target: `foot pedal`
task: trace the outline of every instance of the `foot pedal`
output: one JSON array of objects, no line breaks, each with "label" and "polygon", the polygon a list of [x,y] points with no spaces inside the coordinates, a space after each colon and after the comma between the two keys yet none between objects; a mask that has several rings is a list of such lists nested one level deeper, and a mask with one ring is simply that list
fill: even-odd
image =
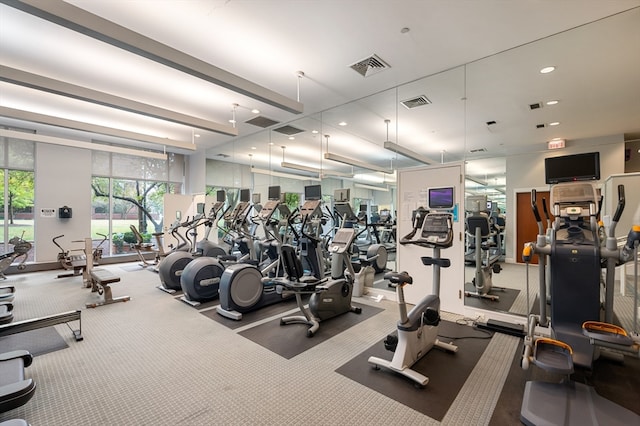
[{"label": "foot pedal", "polygon": [[570,346],[557,340],[546,338],[540,338],[536,340],[533,357],[533,363],[546,371],[559,374],[571,374],[574,372],[572,355],[572,350]]},{"label": "foot pedal", "polygon": [[398,342],[398,337],[394,335],[388,335],[384,342],[385,349],[390,351],[395,352]]},{"label": "foot pedal", "polygon": [[625,346],[632,346],[634,342],[632,338],[628,336],[627,332],[623,328],[609,323],[593,321],[585,321],[582,326],[583,333],[585,336],[595,340]]}]

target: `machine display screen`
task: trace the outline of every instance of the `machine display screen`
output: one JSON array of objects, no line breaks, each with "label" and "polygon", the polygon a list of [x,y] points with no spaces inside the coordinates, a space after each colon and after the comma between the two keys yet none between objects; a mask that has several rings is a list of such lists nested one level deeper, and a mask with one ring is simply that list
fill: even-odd
[{"label": "machine display screen", "polygon": [[454,187],[442,187],[440,188],[428,188],[428,204],[430,209],[453,209],[455,201],[454,198]]},{"label": "machine display screen", "polygon": [[225,202],[226,200],[226,194],[224,190],[218,190],[216,194],[216,201],[219,202]]},{"label": "machine display screen", "polygon": [[281,190],[280,186],[269,186],[268,191],[268,199],[271,200],[280,200],[281,194]]},{"label": "machine display screen", "polygon": [[310,186],[305,186],[305,200],[321,200],[322,198],[322,192],[321,185],[312,185]]},{"label": "machine display screen", "polygon": [[245,202],[249,202],[251,199],[250,194],[250,190],[248,189],[241,189],[240,196],[240,201]]}]

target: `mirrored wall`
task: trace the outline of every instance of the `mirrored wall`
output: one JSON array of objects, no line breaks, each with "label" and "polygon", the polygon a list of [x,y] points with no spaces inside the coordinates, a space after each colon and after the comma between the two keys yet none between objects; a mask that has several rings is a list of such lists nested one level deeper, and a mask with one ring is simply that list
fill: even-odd
[{"label": "mirrored wall", "polygon": [[[209,155],[208,179],[221,179],[219,186],[248,187],[265,195],[270,185],[280,185],[283,192],[302,192],[305,185],[322,183],[323,194],[330,198],[336,188],[350,188],[352,201],[366,205],[368,216],[385,209],[394,217],[397,206],[395,169],[464,160],[466,169],[465,196],[485,196],[487,213],[501,220],[492,252],[502,270],[492,275],[493,294],[500,299],[465,297],[465,305],[524,316],[533,310],[537,296],[537,266],[531,266],[531,286],[527,303],[525,267],[519,255],[521,245],[516,224],[531,219],[530,209],[517,210],[532,188],[545,190],[542,162],[547,152],[547,141],[565,134],[575,135],[561,154],[599,150],[603,153],[602,177],[624,172],[622,160],[617,159],[622,143],[621,134],[626,131],[617,120],[616,99],[637,96],[637,92],[609,93],[605,82],[615,79],[629,80],[629,89],[640,87],[637,46],[628,39],[640,40],[639,12],[635,10],[592,23],[342,105],[238,138],[231,146],[214,148]],[[478,272],[474,254],[465,263],[465,289],[471,291]],[[545,65],[554,65],[558,69],[547,76],[538,71]],[[474,251],[469,243],[468,255]],[[419,153],[417,161],[411,153]]]}]

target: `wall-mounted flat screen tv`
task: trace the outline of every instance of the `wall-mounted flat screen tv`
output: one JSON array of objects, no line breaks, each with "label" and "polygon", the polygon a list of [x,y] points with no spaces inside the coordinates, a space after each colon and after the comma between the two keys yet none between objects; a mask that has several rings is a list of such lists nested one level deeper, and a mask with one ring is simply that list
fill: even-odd
[{"label": "wall-mounted flat screen tv", "polygon": [[280,200],[281,196],[281,187],[279,186],[269,186],[268,189],[268,199],[271,200]]},{"label": "wall-mounted flat screen tv", "polygon": [[586,153],[545,158],[545,180],[547,184],[553,184],[563,182],[591,180],[600,180],[600,169],[599,152]]},{"label": "wall-mounted flat screen tv", "polygon": [[224,190],[218,190],[216,193],[216,201],[219,202],[225,202],[226,200],[226,194]]},{"label": "wall-mounted flat screen tv", "polygon": [[305,200],[321,200],[322,198],[322,192],[321,185],[311,185],[309,186],[305,186]]},{"label": "wall-mounted flat screen tv", "polygon": [[240,201],[243,202],[248,202],[251,200],[250,189],[241,189],[240,196]]}]

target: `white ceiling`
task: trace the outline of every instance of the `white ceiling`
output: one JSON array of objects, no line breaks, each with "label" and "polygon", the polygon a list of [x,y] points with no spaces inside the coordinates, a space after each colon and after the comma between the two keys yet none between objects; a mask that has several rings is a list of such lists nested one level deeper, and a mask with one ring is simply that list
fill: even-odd
[{"label": "white ceiling", "polygon": [[[234,103],[238,136],[224,135],[0,81],[0,106],[23,110],[195,144],[211,158],[222,159],[278,170],[285,146],[285,160],[349,173],[351,167],[321,159],[328,138],[329,151],[385,167],[419,164],[382,148],[386,138],[439,162],[466,159],[484,159],[473,172],[486,178],[504,175],[504,155],[545,149],[547,140],[558,136],[570,142],[595,136],[640,132],[640,0],[590,0],[538,1],[342,0],[310,1],[274,0],[236,0],[146,1],[74,0],[69,3],[282,95],[305,105],[302,115],[289,112],[223,88],[22,11],[6,4],[39,2],[0,0],[0,39],[1,65],[229,126]],[[0,124],[38,129],[42,133],[152,147],[152,144],[46,126],[0,116]],[[364,78],[348,66],[375,53],[391,67]],[[253,117],[251,108],[280,123],[267,130],[243,122]],[[398,101],[424,94],[434,103],[411,110],[398,105]],[[290,124],[304,131],[293,140],[270,129]],[[560,104],[531,111],[528,104],[559,98]],[[547,65],[557,66],[556,72],[542,76],[538,70]],[[561,125],[537,129],[535,124],[546,124],[558,120]],[[185,149],[166,147],[177,152],[189,153]],[[481,147],[487,151],[470,154]]]}]

